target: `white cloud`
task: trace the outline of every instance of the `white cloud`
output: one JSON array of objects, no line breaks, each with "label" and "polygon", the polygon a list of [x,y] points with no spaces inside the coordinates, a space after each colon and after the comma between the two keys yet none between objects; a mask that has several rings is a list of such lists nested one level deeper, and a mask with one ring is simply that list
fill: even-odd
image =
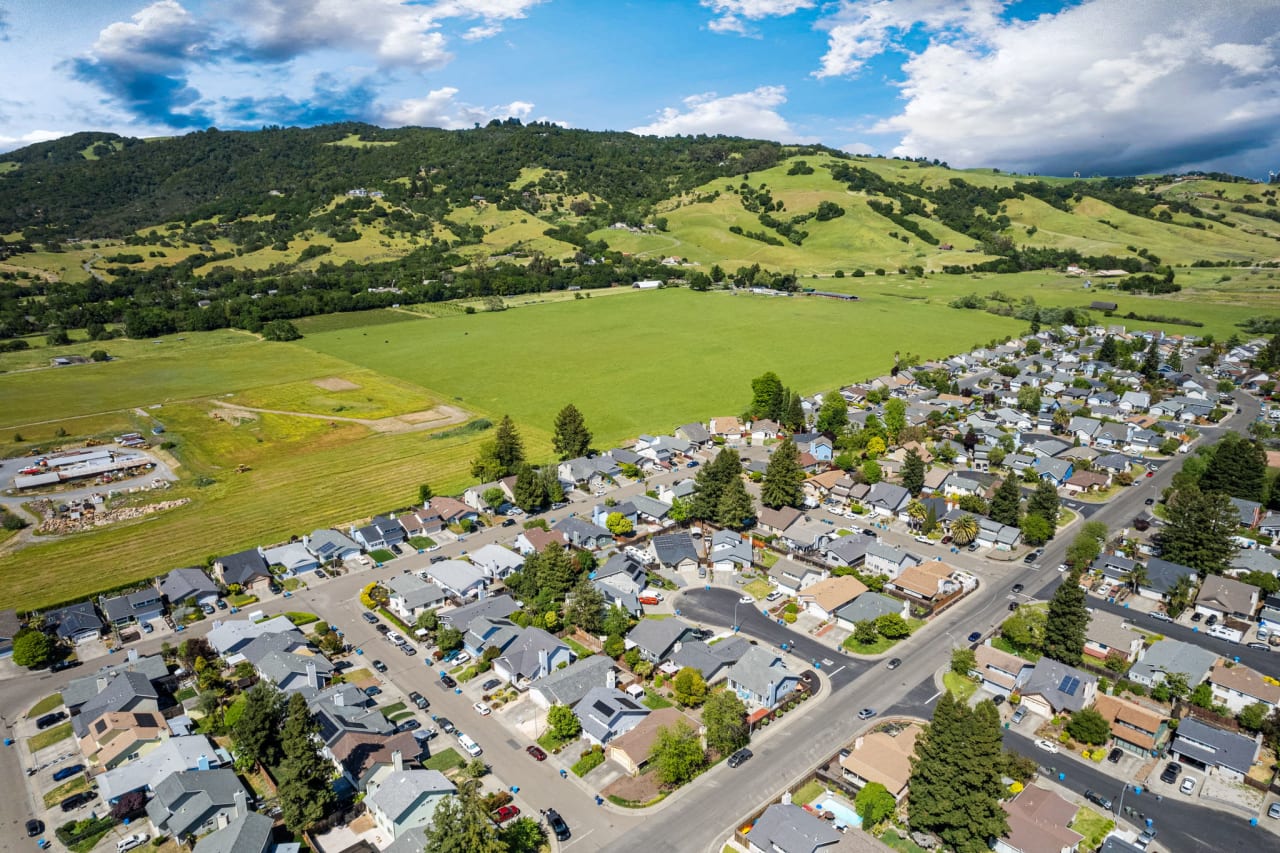
[{"label": "white cloud", "polygon": [[732,32],[747,35],[750,31],[745,21],[758,21],[768,17],[783,17],[788,16],[800,10],[813,8],[815,0],[701,0],[701,5],[717,15],[708,26],[713,32]]},{"label": "white cloud", "polygon": [[843,145],[840,150],[853,155],[867,156],[875,153],[875,149],[870,144],[859,142]]},{"label": "white cloud", "polygon": [[384,112],[384,120],[395,126],[412,125],[451,129],[468,128],[477,123],[484,124],[493,119],[503,119],[514,117],[523,120],[531,113],[534,104],[521,101],[514,101],[506,105],[482,107],[459,102],[455,98],[459,90],[453,87],[443,87],[430,91],[425,97],[405,99]]},{"label": "white cloud", "polygon": [[470,28],[463,34],[462,38],[469,41],[479,40],[489,38],[497,35],[501,33],[503,29],[502,25],[497,23],[474,26]]},{"label": "white cloud", "polygon": [[1237,163],[1260,159],[1265,148],[1275,149],[1280,138],[1280,80],[1275,33],[1280,32],[1280,6],[1269,0],[1238,0],[1227,15],[1215,4],[1176,0],[1151,3],[1128,0],[1087,0],[1058,14],[1007,25],[998,32],[982,31],[982,43],[936,41],[905,63],[904,106],[900,114],[880,123],[872,130],[902,134],[896,155],[941,157],[956,166],[993,165],[1023,171],[1125,174],[1185,168],[1234,155]]},{"label": "white cloud", "polygon": [[208,35],[207,27],[199,22],[182,6],[174,0],[160,0],[133,15],[130,21],[115,22],[102,29],[90,52],[95,61],[106,64],[121,63],[141,72],[164,73],[180,70],[194,54]]},{"label": "white cloud", "polygon": [[901,38],[917,28],[929,33],[936,39],[969,39],[982,40],[999,31],[1002,25],[1000,15],[1008,4],[1006,0],[867,0],[844,0],[838,11],[818,24],[828,31],[828,48],[814,76],[821,78],[854,74],[861,70],[866,61],[899,44]]},{"label": "white cloud", "polygon": [[684,98],[684,110],[672,107],[664,109],[654,121],[649,124],[633,128],[631,132],[643,135],[670,136],[674,135],[721,134],[790,142],[813,142],[812,138],[800,136],[776,109],[787,102],[785,86],[763,86],[751,91],[720,97],[712,92]]},{"label": "white cloud", "polygon": [[37,129],[18,136],[10,136],[0,135],[0,152],[7,151],[37,143],[59,138],[70,133],[66,131],[54,131]]}]

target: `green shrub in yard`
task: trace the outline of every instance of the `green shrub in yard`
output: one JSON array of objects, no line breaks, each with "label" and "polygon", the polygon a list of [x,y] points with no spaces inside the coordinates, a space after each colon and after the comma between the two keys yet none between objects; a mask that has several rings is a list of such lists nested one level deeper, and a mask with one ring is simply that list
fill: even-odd
[{"label": "green shrub in yard", "polygon": [[297,627],[301,627],[319,621],[319,617],[315,614],[304,612],[286,612],[284,615]]},{"label": "green shrub in yard", "polygon": [[112,818],[100,817],[68,822],[56,828],[55,835],[60,842],[74,853],[91,850],[103,836],[113,828],[115,822]]},{"label": "green shrub in yard", "polygon": [[589,750],[583,751],[580,758],[571,768],[575,775],[582,777],[606,761],[602,747],[598,746],[592,746]]},{"label": "green shrub in yard", "polygon": [[783,613],[794,615],[799,613],[799,607],[797,603],[793,601],[789,601],[783,608]]}]

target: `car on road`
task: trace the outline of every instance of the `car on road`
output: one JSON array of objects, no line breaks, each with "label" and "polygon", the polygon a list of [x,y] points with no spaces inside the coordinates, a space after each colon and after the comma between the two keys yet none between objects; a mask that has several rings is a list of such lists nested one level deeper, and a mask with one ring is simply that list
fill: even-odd
[{"label": "car on road", "polygon": [[878,538],[878,534],[875,530],[867,529],[863,529],[861,534],[874,538]]},{"label": "car on road", "polygon": [[1271,648],[1267,643],[1254,641],[1246,644],[1248,648],[1259,651],[1271,652]]},{"label": "car on road", "polygon": [[976,541],[971,543],[967,546],[966,550],[970,552],[975,552],[979,549],[980,545]]},{"label": "car on road", "polygon": [[1108,811],[1112,811],[1112,801],[1108,798],[1095,792],[1091,789],[1087,789],[1084,794],[1085,799],[1100,806]]},{"label": "car on road", "polygon": [[526,753],[539,762],[545,761],[547,754],[543,749],[536,745],[531,745],[525,748]]},{"label": "car on road", "polygon": [[83,772],[86,767],[82,764],[74,764],[63,768],[54,773],[52,777],[53,781],[63,781]]},{"label": "car on road", "polygon": [[1169,762],[1162,772],[1160,777],[1161,781],[1172,785],[1178,778],[1182,772],[1182,768],[1180,764],[1176,762]]},{"label": "car on road", "polygon": [[43,822],[37,819],[31,819],[26,821],[25,828],[28,838],[36,837],[42,834],[45,828]]},{"label": "car on road", "polygon": [[1017,601],[1010,601],[1007,609],[1011,612],[1018,610],[1021,604]]},{"label": "car on road", "polygon": [[36,720],[37,729],[44,730],[49,728],[67,719],[67,713],[61,711],[44,714]]},{"label": "car on road", "polygon": [[59,672],[76,667],[80,666],[80,661],[72,658],[67,658],[54,662],[50,667],[50,672]]},{"label": "car on road", "polygon": [[875,709],[869,708],[862,708],[857,714],[858,720],[867,720],[875,716],[877,712]]},{"label": "car on road", "polygon": [[481,755],[483,751],[479,744],[467,735],[459,731],[456,735],[459,744],[463,750],[473,757],[477,757]]},{"label": "car on road", "polygon": [[517,806],[511,805],[505,805],[498,808],[494,814],[496,821],[500,824],[515,818],[520,815],[520,810]]},{"label": "car on road", "polygon": [[753,604],[755,601],[754,597],[748,594],[740,596],[738,603],[743,604]]},{"label": "car on road", "polygon": [[411,691],[407,697],[417,708],[424,710],[428,708],[430,703],[426,698],[416,691]]},{"label": "car on road", "polygon": [[1179,792],[1185,795],[1189,795],[1193,793],[1197,785],[1197,781],[1194,777],[1186,776],[1179,787]]},{"label": "car on road", "polygon": [[370,624],[378,624],[379,621],[377,616],[373,612],[367,611],[363,611],[361,615],[363,620]]},{"label": "car on road", "polygon": [[378,686],[374,685],[364,689],[364,694],[369,697],[374,697],[382,694],[383,691]]},{"label": "car on road", "polygon": [[1280,802],[1276,802],[1271,805],[1268,810],[1267,815],[1269,818],[1280,819]]},{"label": "car on road", "polygon": [[736,751],[728,758],[727,763],[730,768],[736,768],[740,766],[752,757],[754,753],[749,749],[744,747]]},{"label": "car on road", "polygon": [[516,525],[516,521],[512,518],[506,518],[501,524],[502,527],[511,527]]},{"label": "car on road", "polygon": [[571,835],[568,825],[555,809],[549,808],[545,813],[547,824],[558,841],[567,841]]},{"label": "car on road", "polygon": [[439,678],[442,685],[447,688],[452,689],[457,687],[457,683],[455,679],[447,673],[441,671]]},{"label": "car on road", "polygon": [[446,717],[437,717],[435,720],[445,734],[451,734],[456,730],[454,725],[451,720]]},{"label": "car on road", "polygon": [[1063,572],[1067,571],[1068,567],[1067,563],[1062,563],[1058,565],[1057,570],[1059,572]]},{"label": "car on road", "polygon": [[914,541],[923,544],[929,545],[933,545],[934,541],[927,536],[922,535],[918,535],[914,537]]},{"label": "car on road", "polygon": [[1144,476],[1148,478],[1153,477],[1154,473],[1154,472],[1149,470]]},{"label": "car on road", "polygon": [[1035,563],[1042,555],[1044,552],[1038,549],[1026,555],[1023,560],[1024,564],[1031,565]]},{"label": "car on road", "polygon": [[1149,615],[1151,618],[1157,621],[1168,622],[1173,622],[1174,620],[1167,613],[1160,611],[1152,611]]},{"label": "car on road", "polygon": [[1035,740],[1035,746],[1038,748],[1047,752],[1055,754],[1059,752],[1059,745],[1044,738]]},{"label": "car on road", "polygon": [[394,645],[402,645],[405,641],[404,637],[396,631],[388,630],[385,635],[386,639]]},{"label": "car on road", "polygon": [[967,642],[972,643],[978,642],[981,638],[982,634],[978,631],[974,631],[969,634],[967,638]]},{"label": "car on road", "polygon": [[481,687],[482,691],[488,692],[493,690],[502,685],[501,680],[494,678],[486,681]]},{"label": "car on road", "polygon": [[375,627],[376,631],[381,634],[386,635],[390,632],[390,627],[382,623],[378,623]]},{"label": "car on road", "polygon": [[895,657],[889,660],[886,667],[889,670],[894,670],[900,666],[902,662],[900,658]]},{"label": "car on road", "polygon": [[376,671],[380,673],[385,673],[387,669],[386,665],[380,660],[373,660],[371,663],[372,668]]},{"label": "car on road", "polygon": [[399,733],[413,731],[421,727],[421,722],[417,719],[411,717],[397,725],[395,731]]},{"label": "car on road", "polygon": [[489,716],[492,712],[491,707],[485,702],[475,702],[473,708],[482,716]]},{"label": "car on road", "polygon": [[1107,761],[1114,764],[1119,763],[1123,756],[1123,751],[1118,747],[1111,750],[1107,757]]},{"label": "car on road", "polygon": [[1017,594],[1022,593],[1024,589],[1024,585],[1020,583],[1015,583],[1011,589],[1012,593]]},{"label": "car on road", "polygon": [[97,799],[97,792],[90,790],[77,793],[67,797],[60,801],[60,808],[64,813],[72,811]]},{"label": "car on road", "polygon": [[1025,717],[1027,713],[1025,706],[1020,706],[1014,710],[1011,720],[1012,724],[1019,724]]},{"label": "car on road", "polygon": [[410,644],[406,643],[399,646],[400,650],[407,656],[412,656],[417,654],[417,649]]},{"label": "car on road", "polygon": [[1155,504],[1154,498],[1148,498],[1144,500],[1144,505],[1151,506]]}]

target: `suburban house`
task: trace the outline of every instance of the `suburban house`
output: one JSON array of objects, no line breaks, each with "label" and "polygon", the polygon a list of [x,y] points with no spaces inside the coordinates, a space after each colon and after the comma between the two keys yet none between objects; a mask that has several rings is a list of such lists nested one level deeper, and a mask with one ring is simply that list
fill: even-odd
[{"label": "suburban house", "polygon": [[886,731],[876,731],[857,737],[852,748],[839,759],[843,776],[850,784],[859,789],[872,782],[879,782],[900,802],[907,792],[915,743],[923,728],[920,724],[912,722],[902,728]]},{"label": "suburban house", "polygon": [[524,566],[524,558],[506,547],[495,544],[485,544],[468,555],[468,559],[474,564],[480,567],[488,578],[492,580],[502,580]]},{"label": "suburban house", "polygon": [[410,541],[416,537],[430,537],[443,531],[446,527],[444,519],[437,510],[427,507],[401,512],[395,519],[401,526]]},{"label": "suburban house", "polygon": [[683,642],[678,649],[669,659],[670,663],[678,668],[691,667],[698,670],[706,683],[710,685],[724,679],[728,668],[737,663],[750,647],[750,643],[740,635],[721,639],[712,646],[700,640]]},{"label": "suburban house", "polygon": [[1196,769],[1212,772],[1216,770],[1219,776],[1230,781],[1241,782],[1256,760],[1261,748],[1261,734],[1252,736],[1218,729],[1193,718],[1185,718],[1180,723],[1170,747],[1170,752],[1174,757]]},{"label": "suburban house", "polygon": [[126,761],[134,760],[160,744],[169,734],[168,726],[159,713],[147,711],[113,711],[102,715],[88,725],[83,736],[78,739],[81,753],[98,769],[111,769]]},{"label": "suburban house", "polygon": [[1194,687],[1204,681],[1218,657],[1217,653],[1199,646],[1165,638],[1154,643],[1140,653],[1139,661],[1130,668],[1128,678],[1149,688],[1161,683],[1167,673],[1179,673],[1186,676],[1188,686]]},{"label": "suburban house", "polygon": [[232,769],[211,769],[171,773],[154,786],[154,795],[146,806],[146,812],[157,831],[182,839],[206,833],[229,823],[246,809],[248,793]]},{"label": "suburban house", "polygon": [[849,604],[837,609],[835,615],[837,626],[846,630],[854,630],[859,621],[873,621],[880,616],[890,613],[896,613],[906,619],[909,615],[909,602],[874,592],[866,592]]},{"label": "suburban house", "polygon": [[819,581],[800,591],[798,601],[808,612],[824,620],[833,619],[837,610],[851,603],[869,589],[854,576],[836,576]]},{"label": "suburban house", "polygon": [[459,524],[468,521],[473,522],[479,518],[479,514],[471,507],[456,498],[446,497],[434,497],[428,503],[428,508],[435,511],[446,525]]},{"label": "suburban house", "polygon": [[776,803],[769,806],[751,827],[747,835],[751,853],[814,853],[841,843],[846,838],[830,824],[800,806],[789,803]]},{"label": "suburban house", "polygon": [[712,438],[710,433],[704,425],[700,423],[690,423],[678,427],[674,432],[675,436],[684,440],[697,447],[704,447],[712,443]]},{"label": "suburban house", "polygon": [[330,740],[326,745],[328,755],[337,766],[345,779],[357,790],[365,792],[370,782],[400,768],[395,767],[397,751],[402,756],[418,756],[422,750],[411,732],[398,733],[373,730],[349,729],[342,727],[331,734]]},{"label": "suburban house", "polygon": [[360,553],[360,547],[352,540],[338,531],[330,529],[317,529],[308,536],[303,536],[302,545],[324,565],[335,562],[341,562]]},{"label": "suburban house", "polygon": [[896,517],[901,515],[910,499],[910,494],[905,488],[891,483],[880,482],[872,485],[863,501],[873,514],[879,517]]},{"label": "suburban house", "polygon": [[1077,813],[1077,806],[1053,792],[1032,784],[1011,800],[1002,801],[1000,805],[1007,813],[1008,830],[1003,837],[995,839],[992,849],[998,853],[1074,853],[1084,836],[1069,828]]},{"label": "suburban house", "polygon": [[1136,660],[1143,647],[1143,635],[1130,629],[1127,622],[1122,617],[1096,608],[1086,629],[1083,653],[1087,656],[1105,662],[1111,655],[1119,655],[1126,661],[1131,663]]},{"label": "suburban house", "polygon": [[709,431],[713,439],[717,437],[722,438],[731,446],[740,445],[744,440],[745,430],[740,420],[734,417],[711,418],[709,425]]},{"label": "suburban house", "polygon": [[734,531],[728,530],[718,530],[712,534],[710,558],[714,570],[723,572],[738,571],[748,568],[752,564],[753,552],[751,540]]},{"label": "suburban house", "polygon": [[[1012,550],[1021,540],[1021,531],[1017,526],[1006,525],[984,516],[975,516],[978,526],[978,532],[974,541],[981,547],[989,547],[996,550],[1007,551]],[[947,522],[950,523],[966,513],[956,510],[947,515]]]},{"label": "suburban house", "polygon": [[885,589],[900,592],[905,596],[925,602],[933,602],[959,591],[962,587],[962,581],[956,579],[956,572],[951,566],[940,561],[933,561],[906,568],[896,577],[885,584]]},{"label": "suburban house", "polygon": [[1264,678],[1260,673],[1246,666],[1239,664],[1233,666],[1220,661],[1212,669],[1208,678],[1214,700],[1226,706],[1232,715],[1239,714],[1246,706],[1257,703],[1265,705],[1269,715],[1280,703],[1280,685],[1273,679]]},{"label": "suburban house", "polygon": [[659,729],[672,726],[683,720],[688,721],[684,714],[674,706],[652,711],[629,731],[610,740],[607,749],[607,755],[633,776],[639,775],[647,764],[652,748],[658,737]]},{"label": "suburban house", "polygon": [[1022,686],[1030,675],[1034,667],[1031,663],[1022,658],[984,643],[975,649],[975,669],[970,671],[971,675],[981,680],[983,688],[995,694],[1007,697]]},{"label": "suburban house", "polygon": [[891,579],[895,578],[908,567],[919,565],[922,561],[919,557],[886,544],[878,542],[873,542],[865,548],[865,558],[864,565],[867,571],[887,576]]},{"label": "suburban house", "polygon": [[523,531],[518,535],[515,541],[515,548],[522,555],[526,557],[533,553],[540,553],[550,545],[555,545],[563,548],[568,546],[568,541],[560,531],[556,530],[548,531],[538,527],[534,527]]},{"label": "suburban house", "polygon": [[1170,731],[1167,720],[1163,714],[1127,699],[1099,693],[1096,697],[1094,708],[1108,721],[1115,745],[1133,754],[1146,757],[1157,754],[1164,746],[1168,739]]},{"label": "suburban house", "polygon": [[770,582],[780,590],[790,595],[796,595],[827,577],[829,573],[827,569],[809,564],[795,561],[785,557],[778,560],[768,571]]},{"label": "suburban house", "polygon": [[79,644],[98,639],[103,631],[104,623],[98,615],[92,601],[85,601],[63,607],[45,614],[45,628],[52,628],[59,639],[72,644]]},{"label": "suburban house", "polygon": [[1221,619],[1232,618],[1251,622],[1257,610],[1259,602],[1259,588],[1228,577],[1210,575],[1203,580],[1195,601],[1195,611],[1207,616],[1213,615]]},{"label": "suburban house", "polygon": [[287,577],[302,573],[313,571],[320,567],[320,561],[300,542],[291,542],[276,547],[264,549],[263,555],[269,566],[280,566]]},{"label": "suburban house", "polygon": [[192,853],[267,853],[277,846],[272,843],[274,820],[263,814],[247,810],[241,811],[237,809],[237,816],[222,828],[200,839],[195,845]]},{"label": "suburban house", "polygon": [[789,527],[803,517],[803,513],[797,509],[785,506],[778,509],[763,507],[757,515],[756,526],[765,533],[773,535],[781,535]]},{"label": "suburban house", "polygon": [[728,685],[749,707],[772,709],[798,687],[799,678],[788,670],[780,656],[764,646],[753,646],[725,673]]},{"label": "suburban house", "polygon": [[158,581],[158,591],[169,603],[171,607],[183,606],[189,604],[197,606],[213,605],[220,594],[217,586],[202,569],[195,567],[173,569]]},{"label": "suburban house", "polygon": [[1156,600],[1164,600],[1182,578],[1189,578],[1193,583],[1197,578],[1197,572],[1191,568],[1155,557],[1148,559],[1146,570],[1146,579],[1138,586],[1138,593],[1145,598]]},{"label": "suburban house", "polygon": [[652,544],[658,563],[664,568],[676,571],[687,569],[694,569],[699,565],[700,559],[696,545],[690,533],[682,531],[653,537]]},{"label": "suburban house", "polygon": [[1061,711],[1075,712],[1093,704],[1096,693],[1097,677],[1087,672],[1046,657],[1040,659],[1028,676],[1021,690],[1022,704],[1031,711],[1047,718]]},{"label": "suburban house", "polygon": [[425,581],[416,575],[411,573],[392,576],[386,582],[389,591],[388,606],[393,612],[409,625],[413,625],[424,612],[441,607],[447,600],[447,595],[439,586]]},{"label": "suburban house", "polygon": [[136,759],[125,762],[94,777],[99,792],[104,801],[110,801],[133,790],[152,791],[173,773],[199,770],[203,772],[223,764],[222,755],[229,764],[232,758],[223,750],[216,750],[205,735],[172,736]]},{"label": "suburban house", "polygon": [[856,534],[849,534],[828,542],[822,549],[822,555],[828,564],[834,567],[855,567],[860,566],[864,563],[869,545],[868,537]]},{"label": "suburban house", "polygon": [[625,648],[637,648],[642,658],[656,665],[662,662],[675,652],[681,642],[695,638],[695,629],[687,623],[677,617],[665,619],[641,619],[625,637]]},{"label": "suburban house", "polygon": [[239,662],[230,660],[236,656],[248,645],[259,637],[269,634],[287,633],[296,635],[294,642],[303,641],[302,635],[288,618],[281,616],[259,621],[233,620],[222,622],[215,622],[206,637],[209,643],[220,656],[228,659],[228,663]]},{"label": "suburban house", "polygon": [[493,673],[514,685],[524,687],[562,667],[566,667],[574,660],[570,647],[551,634],[540,628],[527,627],[522,629],[515,639],[504,648],[502,654],[493,660]]},{"label": "suburban house", "polygon": [[394,545],[398,545],[406,541],[407,537],[404,527],[389,516],[375,516],[369,524],[358,528],[353,527],[351,531],[353,539],[369,552],[378,549],[389,549]]},{"label": "suburban house", "polygon": [[477,596],[486,586],[487,580],[484,570],[468,562],[450,559],[428,565],[422,572],[448,595],[461,599]]},{"label": "suburban house", "polygon": [[583,735],[592,743],[603,746],[607,745],[614,739],[632,730],[650,713],[648,709],[636,703],[632,698],[613,687],[594,687],[584,696],[573,709],[582,726]]},{"label": "suburban house", "polygon": [[595,687],[613,687],[617,681],[613,661],[604,655],[593,655],[575,661],[562,669],[557,669],[535,682],[528,693],[535,705],[545,710],[555,703],[572,707]]},{"label": "suburban house", "polygon": [[213,568],[223,585],[229,587],[234,584],[247,592],[257,592],[265,589],[271,580],[267,562],[259,548],[251,548],[237,553],[217,558],[213,563]]},{"label": "suburban house", "polygon": [[140,624],[164,616],[164,607],[160,592],[153,587],[147,586],[141,590],[134,592],[111,597],[100,597],[99,602],[100,610],[106,618],[106,622],[114,628],[119,629],[134,623]]},{"label": "suburban house", "polygon": [[574,516],[569,516],[561,520],[554,525],[553,529],[562,533],[572,546],[589,550],[597,550],[604,548],[613,543],[613,535],[606,529]]},{"label": "suburban house", "polygon": [[398,762],[396,769],[379,781],[370,783],[363,801],[377,828],[391,842],[411,829],[430,825],[436,809],[444,799],[456,793],[456,787],[438,770],[404,770]]},{"label": "suburban house", "polygon": [[453,609],[443,611],[438,614],[440,622],[465,632],[474,620],[483,616],[495,619],[504,619],[519,609],[519,604],[510,595],[488,596]]},{"label": "suburban house", "polygon": [[[514,502],[514,494],[515,476],[509,476],[499,480],[468,487],[463,493],[462,499],[465,504],[480,512],[496,512],[504,503]],[[486,499],[485,494],[495,490],[501,493],[501,497],[495,503]]]},{"label": "suburban house", "polygon": [[[306,689],[319,690],[327,686],[334,673],[333,663],[303,643],[286,649],[269,647],[281,645],[287,635],[277,634],[259,638],[243,650],[244,658],[252,662],[260,678],[273,682],[284,694]],[[262,654],[256,654],[256,648],[260,645],[269,646]]]}]

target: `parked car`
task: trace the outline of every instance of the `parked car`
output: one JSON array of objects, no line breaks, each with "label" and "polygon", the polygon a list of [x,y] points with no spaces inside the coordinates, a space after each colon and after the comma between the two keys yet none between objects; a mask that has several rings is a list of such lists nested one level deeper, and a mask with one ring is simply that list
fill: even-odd
[{"label": "parked car", "polygon": [[408,656],[412,656],[417,654],[417,649],[410,644],[406,643],[398,647],[404,654]]},{"label": "parked car", "polygon": [[64,813],[72,811],[97,799],[97,795],[96,791],[89,790],[80,792],[64,798],[59,804],[61,809]]},{"label": "parked car", "polygon": [[488,680],[482,684],[481,689],[486,692],[492,691],[502,685],[502,680],[495,678]]},{"label": "parked car", "polygon": [[460,665],[468,663],[471,659],[470,654],[462,650],[454,659],[453,662]]},{"label": "parked car", "polygon": [[900,666],[902,662],[900,658],[895,657],[889,660],[886,668],[889,670],[894,670]]},{"label": "parked car", "polygon": [[1210,614],[1205,620],[1206,626],[1211,627],[1218,623],[1218,618],[1216,614]]},{"label": "parked car", "polygon": [[456,730],[454,725],[451,720],[445,717],[437,717],[435,720],[445,734],[451,734]]},{"label": "parked car", "polygon": [[456,688],[457,684],[456,680],[453,677],[446,673],[442,672],[439,677],[440,682],[445,687],[451,689]]},{"label": "parked car", "polygon": [[482,716],[489,716],[492,712],[492,708],[484,701],[474,703],[473,708]]},{"label": "parked car", "polygon": [[1274,819],[1280,819],[1280,802],[1275,802],[1269,808],[1267,814],[1268,817]]},{"label": "parked car", "polygon": [[1047,752],[1055,754],[1059,752],[1059,745],[1044,738],[1035,740],[1035,746],[1038,748]]},{"label": "parked car", "polygon": [[51,778],[55,781],[64,781],[84,771],[86,767],[82,764],[74,764],[63,768],[55,772]]},{"label": "parked car", "polygon": [[386,665],[380,660],[373,660],[371,663],[372,668],[376,671],[380,673],[385,673],[387,669]]},{"label": "parked car", "polygon": [[1247,644],[1248,648],[1260,651],[1270,652],[1271,648],[1267,643],[1254,641]]},{"label": "parked car", "polygon": [[1179,787],[1180,794],[1189,795],[1193,793],[1197,785],[1197,781],[1194,777],[1186,776]]},{"label": "parked car", "polygon": [[1123,756],[1123,750],[1117,747],[1111,750],[1107,757],[1107,761],[1114,764],[1119,763]]},{"label": "parked car", "polygon": [[969,643],[973,643],[978,642],[981,638],[981,632],[977,631],[973,631],[968,635],[967,640]]},{"label": "parked car", "polygon": [[202,611],[205,615],[212,615],[216,613],[215,609],[212,605],[204,604],[200,606]]},{"label": "parked car", "polygon": [[1144,500],[1144,505],[1149,506],[1151,506],[1155,503],[1154,498],[1148,498]]},{"label": "parked car", "polygon": [[1018,610],[1020,606],[1020,603],[1016,601],[1011,601],[1008,605],[1008,609],[1010,612]]},{"label": "parked car", "polygon": [[50,672],[59,672],[76,667],[80,666],[80,661],[72,658],[67,658],[54,662],[50,667]]},{"label": "parked car", "polygon": [[367,611],[363,611],[361,615],[364,620],[365,621],[370,624],[378,624],[379,621],[377,616],[373,612]]},{"label": "parked car", "polygon": [[429,702],[426,698],[416,691],[411,691],[408,695],[409,701],[413,703],[417,708],[425,710],[429,707]]},{"label": "parked car", "polygon": [[1112,811],[1112,800],[1091,790],[1087,789],[1084,794],[1085,799],[1100,806],[1108,811]]},{"label": "parked car", "polygon": [[1175,782],[1181,774],[1182,768],[1180,764],[1176,762],[1169,762],[1161,774],[1160,779],[1167,784],[1171,784]]},{"label": "parked car", "polygon": [[499,823],[503,823],[519,816],[520,810],[517,806],[511,805],[505,805],[498,808],[495,813],[495,820]]},{"label": "parked car", "polygon": [[755,601],[754,597],[748,594],[743,594],[745,595],[740,596],[738,603],[743,604],[753,604]]},{"label": "parked car", "polygon": [[869,708],[862,708],[857,714],[858,720],[867,720],[875,716],[877,712],[875,709]]},{"label": "parked car", "polygon": [[143,845],[149,840],[150,836],[146,833],[135,833],[119,841],[116,845],[117,853],[125,853]]},{"label": "parked car", "polygon": [[1158,834],[1158,830],[1151,828],[1142,831],[1138,837],[1135,845],[1145,849],[1155,838]]},{"label": "parked car", "polygon": [[783,597],[783,593],[779,590],[775,590],[767,595],[765,600],[768,602],[773,602],[778,600]]},{"label": "parked car", "polygon": [[380,622],[375,626],[375,630],[379,633],[385,635],[390,632],[390,628],[386,625]]},{"label": "parked car", "polygon": [[227,609],[228,605],[224,599],[220,598],[215,601],[216,608],[222,610]]},{"label": "parked car", "polygon": [[922,535],[918,535],[914,537],[914,541],[923,544],[929,545],[933,545],[934,541],[927,536]]},{"label": "parked car", "polygon": [[319,579],[328,579],[328,574],[322,569],[317,568],[314,572],[315,576]]},{"label": "parked car", "polygon": [[1011,721],[1013,725],[1019,724],[1025,717],[1027,713],[1026,707],[1020,705],[1015,710],[1012,716]]},{"label": "parked car", "polygon": [[45,828],[43,822],[37,819],[31,819],[26,822],[25,827],[26,833],[28,838],[36,837],[42,834]]},{"label": "parked car", "polygon": [[571,835],[568,825],[555,809],[550,808],[545,811],[545,817],[548,825],[558,841],[567,841]]},{"label": "parked car", "polygon": [[385,635],[386,639],[394,645],[402,645],[405,641],[404,637],[396,631],[388,630]]},{"label": "parked car", "polygon": [[1006,701],[1006,697],[1002,694],[997,694],[992,697],[992,701],[994,705],[998,707]]},{"label": "parked car", "polygon": [[531,745],[526,748],[526,753],[535,759],[535,760],[540,762],[545,761],[547,754],[543,749],[536,745]]},{"label": "parked car", "polygon": [[1149,615],[1151,618],[1157,621],[1168,622],[1173,622],[1173,619],[1167,613],[1160,611],[1152,611]]},{"label": "parked car", "polygon": [[740,766],[752,757],[754,753],[749,749],[744,747],[736,751],[728,758],[727,763],[730,768],[736,768]]},{"label": "parked car", "polygon": [[67,713],[62,711],[44,714],[36,720],[37,729],[44,730],[53,726],[67,719]]},{"label": "parked car", "polygon": [[1042,555],[1044,551],[1037,549],[1026,555],[1023,560],[1024,564],[1029,565],[1033,565]]},{"label": "parked car", "polygon": [[978,542],[974,541],[967,546],[966,550],[970,552],[976,552],[980,546]]},{"label": "parked car", "polygon": [[378,686],[374,685],[364,689],[364,694],[369,697],[374,697],[380,695],[383,691]]}]

